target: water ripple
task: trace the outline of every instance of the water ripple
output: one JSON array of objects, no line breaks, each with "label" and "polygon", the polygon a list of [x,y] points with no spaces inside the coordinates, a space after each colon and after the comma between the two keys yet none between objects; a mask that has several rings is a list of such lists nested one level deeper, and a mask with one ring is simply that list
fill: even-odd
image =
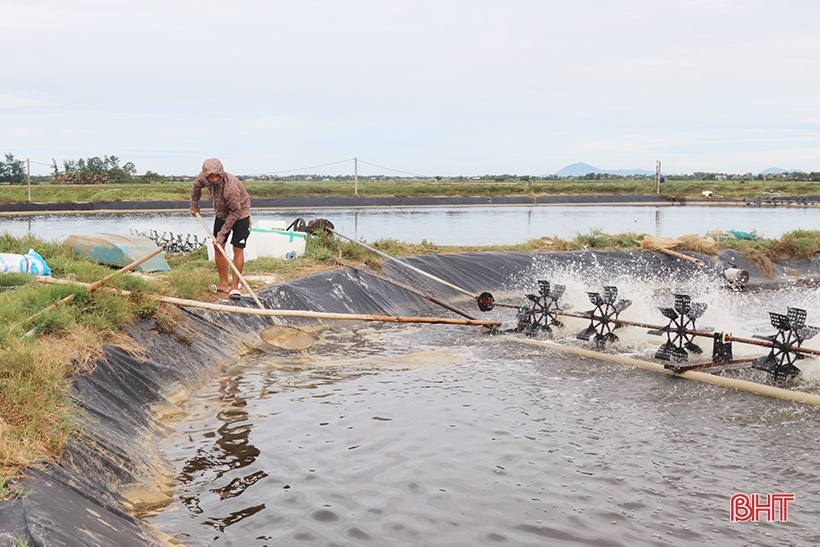
[{"label": "water ripple", "polygon": [[[383,329],[368,327],[352,334],[327,332],[310,360],[273,354],[241,363],[189,402],[185,410],[190,417],[163,446],[176,471],[177,501],[150,520],[185,545],[522,545],[817,545],[820,519],[820,481],[813,464],[820,459],[820,413],[818,409],[681,380],[626,367],[525,347],[499,344],[496,338],[472,336],[455,327],[406,329],[389,326]],[[735,493],[774,493],[795,492],[788,523],[729,523],[729,498]]]}]

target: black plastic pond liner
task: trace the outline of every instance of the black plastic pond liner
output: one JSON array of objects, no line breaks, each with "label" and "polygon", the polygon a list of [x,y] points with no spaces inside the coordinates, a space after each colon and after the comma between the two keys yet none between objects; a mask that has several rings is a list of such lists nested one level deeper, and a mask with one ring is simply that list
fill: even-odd
[{"label": "black plastic pond liner", "polygon": [[[252,209],[297,209],[375,207],[437,207],[460,206],[546,205],[579,204],[628,204],[637,203],[649,205],[666,205],[673,199],[660,196],[644,195],[585,195],[571,196],[553,195],[534,197],[522,195],[519,196],[454,196],[432,197],[427,196],[381,197],[347,196],[283,198],[252,198],[251,203]],[[127,201],[66,202],[54,203],[23,202],[4,204],[0,204],[0,213],[49,213],[93,211],[188,211],[190,203],[188,199],[178,200]],[[200,205],[203,210],[210,210],[211,200],[201,200]]]},{"label": "black plastic pond liner", "polygon": [[[193,341],[189,346],[173,335],[160,332],[152,319],[129,326],[128,333],[145,349],[146,360],[137,359],[119,348],[107,346],[93,373],[75,378],[72,387],[82,431],[69,440],[60,463],[47,463],[27,470],[27,476],[16,484],[23,496],[0,503],[0,545],[65,546],[125,547],[162,545],[155,530],[127,513],[135,509],[126,493],[143,492],[142,500],[161,502],[169,493],[162,479],[167,471],[155,444],[169,431],[155,415],[154,407],[174,407],[167,398],[200,388],[224,367],[235,362],[241,349],[259,341],[258,332],[270,323],[267,318],[188,309],[183,314]],[[750,284],[791,282],[794,274],[779,266],[770,281],[738,253],[712,258],[693,254],[707,263],[705,268],[660,253],[583,251],[566,253],[471,253],[455,255],[428,255],[406,259],[408,263],[471,292],[492,291],[520,304],[525,290],[531,290],[538,277],[555,267],[590,273],[590,285],[607,272],[618,272],[663,283],[705,275],[719,281],[729,259],[752,273]],[[267,307],[367,314],[395,315],[448,313],[426,299],[369,275],[339,268],[264,289],[257,294]],[[380,265],[384,273],[477,314],[474,301],[452,289],[386,260]],[[791,261],[788,268],[806,275],[819,271],[817,261]],[[286,322],[295,326],[306,324],[309,320],[295,318]],[[254,307],[254,303],[246,298],[239,305]]]}]

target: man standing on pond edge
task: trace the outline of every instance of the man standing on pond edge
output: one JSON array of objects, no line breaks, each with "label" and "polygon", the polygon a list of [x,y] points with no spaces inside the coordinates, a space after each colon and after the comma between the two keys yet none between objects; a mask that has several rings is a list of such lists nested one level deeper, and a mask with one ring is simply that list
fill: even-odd
[{"label": "man standing on pond edge", "polygon": [[[244,264],[244,249],[250,233],[250,196],[240,180],[230,173],[226,173],[220,160],[213,158],[205,160],[202,170],[195,179],[191,193],[190,211],[193,216],[199,213],[199,202],[203,187],[207,187],[210,193],[216,217],[214,222],[213,233],[216,238],[215,244],[219,245],[224,249],[229,236],[232,232],[231,243],[233,247],[233,263],[241,274]],[[226,293],[232,298],[241,298],[238,276],[233,275],[229,285],[228,278],[229,265],[225,257],[215,248],[214,256],[220,281],[215,287],[216,291]]]}]

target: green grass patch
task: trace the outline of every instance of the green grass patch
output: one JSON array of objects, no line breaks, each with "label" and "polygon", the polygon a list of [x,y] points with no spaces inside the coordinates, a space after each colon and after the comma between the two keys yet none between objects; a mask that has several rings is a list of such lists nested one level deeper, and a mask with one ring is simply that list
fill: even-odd
[{"label": "green grass patch", "polygon": [[[625,194],[654,195],[656,191],[653,179],[613,179],[609,180],[542,180],[502,182],[488,181],[359,181],[357,194],[363,197],[480,196],[527,195],[535,197],[540,195]],[[186,200],[190,197],[192,182],[168,182],[162,183],[80,185],[44,183],[31,186],[32,201],[50,203],[64,202]],[[715,198],[768,198],[782,196],[807,196],[820,194],[820,182],[737,180],[669,180],[661,186],[661,195],[681,199],[702,197],[702,192],[709,189]],[[354,196],[354,185],[352,181],[245,181],[244,184],[252,198],[281,198],[323,196]],[[27,187],[15,185],[0,185],[0,203],[27,202]]]},{"label": "green grass patch", "polygon": [[546,246],[542,245],[539,250],[567,251],[584,250],[613,250],[618,251],[635,250],[640,248],[640,244],[643,234],[637,234],[632,232],[612,235],[603,233],[600,229],[593,229],[589,233],[583,234],[577,234],[574,238],[567,240],[560,238],[555,238],[551,243]]},{"label": "green grass patch", "polygon": [[[70,379],[74,374],[86,372],[100,354],[103,341],[108,339],[133,317],[137,316],[130,300],[103,290],[92,293],[79,285],[45,285],[34,282],[33,276],[17,273],[0,275],[0,284],[17,288],[0,292],[0,439],[0,498],[13,495],[14,489],[10,482],[22,469],[33,463],[57,457],[68,434],[75,430],[69,393]],[[22,254],[32,248],[40,254],[58,278],[72,274],[80,281],[95,282],[113,272],[111,268],[81,259],[58,243],[43,241],[30,236],[16,238],[0,233],[0,252]],[[132,290],[154,290],[154,284],[135,276],[118,276],[108,284]],[[71,295],[70,302],[61,302]]]},{"label": "green grass patch", "polygon": [[[38,343],[31,339],[26,341],[17,341],[0,353],[0,413],[2,424],[0,431],[0,484],[5,485],[22,469],[33,463],[57,457],[68,435],[74,428],[71,418],[71,406],[68,394],[70,362],[43,339]],[[7,495],[14,491],[7,488]]]},{"label": "green grass patch", "polygon": [[33,278],[31,275],[19,273],[0,273],[0,287],[16,287],[33,283]]},{"label": "green grass patch", "polygon": [[820,248],[820,231],[814,230],[796,230],[786,234],[778,240],[773,242],[769,250],[769,256],[773,259],[785,259],[789,258],[800,259],[810,259]]}]

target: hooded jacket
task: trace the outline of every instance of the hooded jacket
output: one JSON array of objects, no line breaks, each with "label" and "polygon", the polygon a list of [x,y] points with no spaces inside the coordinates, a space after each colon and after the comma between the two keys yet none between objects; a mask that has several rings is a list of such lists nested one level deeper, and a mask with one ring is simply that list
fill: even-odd
[{"label": "hooded jacket", "polygon": [[[215,158],[210,158],[203,163],[202,171],[196,176],[191,193],[190,207],[191,211],[199,211],[199,202],[203,188],[207,188],[210,193],[215,213],[217,217],[225,220],[224,225],[216,236],[217,240],[222,243],[227,242],[227,237],[236,221],[250,216],[250,196],[239,179],[233,175],[225,172],[221,161]],[[220,180],[212,184],[207,177],[213,174],[220,175]]]}]

